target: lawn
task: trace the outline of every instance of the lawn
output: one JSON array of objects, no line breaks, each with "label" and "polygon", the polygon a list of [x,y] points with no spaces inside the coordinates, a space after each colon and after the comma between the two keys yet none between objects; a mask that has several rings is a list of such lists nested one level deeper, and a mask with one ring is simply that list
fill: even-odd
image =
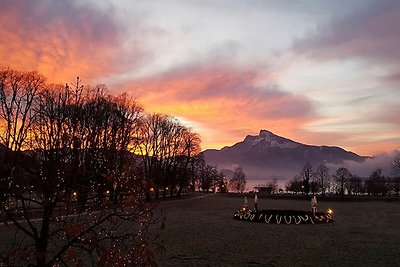
[{"label": "lawn", "polygon": [[[323,202],[319,200],[318,209],[324,212],[328,207],[333,209],[335,222],[331,224],[309,225],[282,225],[249,222],[233,220],[233,212],[243,206],[243,198],[224,196],[216,194],[205,197],[161,202],[156,211],[158,215],[162,210],[166,217],[166,226],[165,230],[159,230],[167,248],[167,253],[157,259],[160,266],[400,266],[400,201],[389,202],[385,201],[342,202],[338,201]],[[259,209],[281,209],[310,210],[310,202],[305,200],[265,199],[259,198]],[[253,203],[249,197],[249,206],[252,207]]]}]

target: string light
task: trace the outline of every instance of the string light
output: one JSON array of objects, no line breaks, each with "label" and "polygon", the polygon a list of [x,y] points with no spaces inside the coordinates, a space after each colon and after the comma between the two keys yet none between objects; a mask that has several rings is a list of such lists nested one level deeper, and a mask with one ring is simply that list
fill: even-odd
[{"label": "string light", "polygon": [[333,222],[332,212],[325,213],[321,213],[317,215],[313,216],[305,214],[301,215],[294,215],[284,214],[282,215],[273,213],[280,212],[282,211],[266,210],[268,211],[262,210],[258,212],[249,210],[242,209],[235,212],[234,215],[234,219],[249,221],[255,221],[260,222],[281,224],[283,220],[287,224],[292,224],[309,223],[313,224],[318,223],[328,223]]}]

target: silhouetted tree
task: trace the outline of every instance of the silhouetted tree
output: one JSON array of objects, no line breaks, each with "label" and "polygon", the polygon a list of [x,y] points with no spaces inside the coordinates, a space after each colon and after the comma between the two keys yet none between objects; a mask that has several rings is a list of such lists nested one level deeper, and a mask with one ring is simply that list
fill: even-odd
[{"label": "silhouetted tree", "polygon": [[372,172],[369,179],[366,181],[366,185],[367,193],[371,195],[377,196],[378,195],[386,195],[388,191],[388,187],[386,179],[382,174],[382,169],[378,168],[376,170]]},{"label": "silhouetted tree", "polygon": [[191,189],[193,193],[197,190],[201,188],[201,181],[200,176],[201,178],[201,172],[204,167],[205,163],[204,159],[203,154],[199,153],[191,158],[190,167],[191,176],[190,179]]},{"label": "silhouetted tree", "polygon": [[339,186],[339,189],[341,197],[344,198],[346,184],[348,181],[352,176],[352,175],[348,169],[344,167],[341,167],[337,169],[334,175],[334,178],[336,182]]},{"label": "silhouetted tree", "polygon": [[34,109],[35,101],[38,94],[45,86],[44,77],[35,72],[21,72],[5,68],[0,68],[0,145],[1,153],[0,157],[1,161],[0,168],[0,202],[8,202],[8,196],[7,192],[14,178],[22,175],[21,160],[23,150],[28,148],[27,144],[29,140],[29,133],[36,118],[36,113]]},{"label": "silhouetted tree", "polygon": [[232,188],[239,193],[239,192],[243,192],[245,190],[246,182],[246,177],[242,167],[237,167],[234,172],[233,176],[230,181],[230,184],[231,188]]},{"label": "silhouetted tree", "polygon": [[301,175],[303,179],[304,192],[307,196],[309,194],[310,190],[310,180],[312,179],[313,175],[313,170],[312,166],[310,162],[307,162],[303,168]]},{"label": "silhouetted tree", "polygon": [[345,187],[347,190],[349,195],[353,195],[351,194],[357,195],[363,192],[364,192],[364,188],[363,183],[360,177],[356,176],[357,175],[352,175],[348,180],[345,185]]},{"label": "silhouetted tree", "polygon": [[1,129],[2,129],[0,137],[1,143],[8,151],[21,151],[27,140],[29,131],[36,118],[36,114],[33,108],[37,94],[45,87],[44,77],[35,72],[21,72],[2,67],[0,70],[0,107]]},{"label": "silhouetted tree", "polygon": [[400,176],[400,154],[398,154],[398,155],[394,157],[392,164],[392,174],[398,176]]},{"label": "silhouetted tree", "polygon": [[390,178],[388,182],[389,182],[389,189],[393,192],[394,192],[396,196],[399,196],[400,190],[400,176],[396,177],[394,177]]},{"label": "silhouetted tree", "polygon": [[321,187],[319,183],[316,179],[314,179],[309,183],[310,185],[310,191],[312,194],[316,194],[320,191],[320,187]]},{"label": "silhouetted tree", "polygon": [[197,159],[197,155],[199,155],[201,150],[200,146],[201,140],[200,136],[189,128],[185,127],[183,132],[182,139],[180,143],[180,150],[178,158],[179,159],[178,163],[179,165],[180,173],[178,176],[178,182],[180,190],[178,192],[179,195],[182,189],[188,186],[194,193],[195,184],[195,180],[196,176],[194,170],[195,162]]},{"label": "silhouetted tree", "polygon": [[154,190],[156,199],[161,188],[166,193],[166,187],[170,188],[171,196],[177,186],[179,188],[177,194],[180,195],[182,188],[189,186],[192,179],[194,167],[194,159],[200,151],[200,136],[181,124],[178,120],[163,114],[152,114],[146,116],[142,122],[138,136],[140,140],[138,150],[141,156],[143,164],[143,172],[146,185],[147,198],[150,198],[150,189]]},{"label": "silhouetted tree", "polygon": [[396,195],[397,196],[399,195],[400,191],[400,154],[394,157],[392,164],[392,174],[395,176],[390,179],[390,187]]},{"label": "silhouetted tree", "polygon": [[219,172],[218,173],[217,180],[219,191],[219,192],[224,193],[228,192],[228,181],[225,176],[223,172],[221,171]]},{"label": "silhouetted tree", "polygon": [[271,193],[274,194],[278,191],[278,184],[277,180],[278,181],[277,177],[269,177],[271,178],[267,181],[266,186],[271,188]]},{"label": "silhouetted tree", "polygon": [[[142,109],[124,96],[115,97],[82,87],[78,79],[75,87],[54,85],[37,88],[34,94],[29,93],[29,100],[24,100],[19,104],[8,106],[7,98],[3,98],[1,104],[3,108],[10,109],[9,114],[18,114],[23,106],[28,109],[24,112],[27,117],[23,127],[18,136],[13,135],[18,144],[8,145],[8,152],[14,160],[18,154],[20,160],[12,163],[13,171],[1,173],[1,181],[7,181],[8,185],[0,201],[0,206],[4,220],[16,230],[15,238],[6,251],[2,251],[0,265],[12,266],[29,264],[39,266],[69,265],[75,262],[91,265],[153,264],[152,252],[157,249],[156,237],[149,234],[148,227],[154,222],[152,207],[142,201],[142,181],[138,180],[130,168],[133,160],[129,151],[133,145],[136,119]],[[102,201],[107,186],[124,191],[126,199],[114,199],[114,202]],[[7,136],[10,129],[1,129],[1,136]],[[2,116],[0,125],[9,124]],[[7,144],[7,138],[2,138],[2,145]],[[7,90],[7,83],[3,82],[2,88]],[[27,93],[21,93],[20,98],[24,99]]]},{"label": "silhouetted tree", "polygon": [[205,192],[209,192],[215,185],[218,176],[218,172],[215,166],[208,165],[206,164],[202,164],[199,171],[199,178],[200,186],[201,190]]},{"label": "silhouetted tree", "polygon": [[290,180],[286,186],[286,191],[294,192],[295,193],[302,192],[303,190],[303,184],[302,177],[301,177],[298,175],[297,175],[291,180]]},{"label": "silhouetted tree", "polygon": [[329,168],[323,163],[319,164],[314,175],[314,176],[319,187],[321,191],[322,195],[325,195],[327,189],[329,185],[330,176],[329,172]]}]

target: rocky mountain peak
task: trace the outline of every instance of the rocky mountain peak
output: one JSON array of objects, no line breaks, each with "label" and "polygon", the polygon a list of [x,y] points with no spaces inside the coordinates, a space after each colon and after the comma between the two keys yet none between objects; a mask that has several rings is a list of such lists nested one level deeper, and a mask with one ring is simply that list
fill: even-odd
[{"label": "rocky mountain peak", "polygon": [[267,130],[260,130],[260,132],[258,136],[251,136],[249,135],[245,138],[244,142],[248,144],[252,147],[256,146],[271,147],[289,148],[293,148],[301,144],[288,139],[277,135]]},{"label": "rocky mountain peak", "polygon": [[261,138],[265,138],[276,137],[276,135],[271,132],[267,130],[260,130],[259,137]]}]

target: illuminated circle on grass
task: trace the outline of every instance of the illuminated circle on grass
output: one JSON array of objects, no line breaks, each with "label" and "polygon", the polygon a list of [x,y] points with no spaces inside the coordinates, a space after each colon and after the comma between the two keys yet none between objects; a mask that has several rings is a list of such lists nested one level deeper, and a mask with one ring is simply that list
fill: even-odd
[{"label": "illuminated circle on grass", "polygon": [[242,211],[244,210],[239,210],[234,213],[234,219],[245,221],[260,222],[268,224],[291,224],[295,225],[304,224],[322,224],[331,223],[334,221],[331,213],[318,212],[314,214],[308,211],[288,210],[257,210],[259,211],[252,210]]}]

